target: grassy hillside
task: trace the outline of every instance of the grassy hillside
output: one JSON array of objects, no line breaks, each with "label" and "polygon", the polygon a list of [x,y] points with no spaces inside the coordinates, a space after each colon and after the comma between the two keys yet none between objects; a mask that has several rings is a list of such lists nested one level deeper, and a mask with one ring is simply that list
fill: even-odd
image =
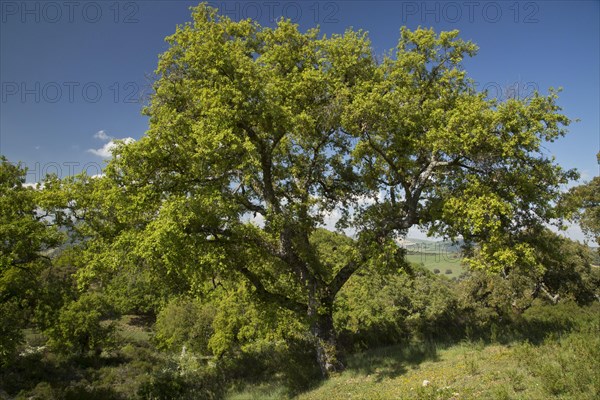
[{"label": "grassy hillside", "polygon": [[457,278],[464,270],[461,261],[460,247],[449,242],[445,241],[433,241],[408,238],[398,244],[407,250],[407,254],[406,259],[411,263],[422,265],[429,270],[444,275],[450,278]]},{"label": "grassy hillside", "polygon": [[[265,380],[238,382],[225,398],[232,400],[286,399],[313,400],[442,399],[446,400],[481,399],[596,399],[600,397],[600,304],[581,308],[569,302],[555,306],[538,305],[530,309],[511,325],[497,332],[486,342],[476,339],[452,343],[412,342],[401,345],[377,348],[349,356],[347,371],[326,381],[314,382],[311,389],[293,396],[277,374]],[[168,355],[156,351],[149,341],[149,321],[141,317],[125,316],[118,321],[119,345],[98,359],[84,358],[68,361],[38,348],[22,358],[18,366],[0,374],[0,399],[87,399],[118,400],[138,398],[167,399],[219,399],[219,396],[208,396],[207,390],[218,386],[223,390],[229,385],[213,374],[190,375],[194,381],[188,382],[172,371],[192,371],[200,366],[193,359],[179,354]],[[181,388],[184,383],[198,386],[191,396],[183,397],[173,391]],[[31,332],[27,335],[31,345],[39,341],[39,336]],[[152,388],[152,397],[142,394]]]},{"label": "grassy hillside", "polygon": [[[567,308],[554,310],[546,313],[538,310],[527,317],[529,329],[521,339],[509,338],[486,344],[482,341],[466,341],[451,345],[428,343],[413,343],[409,345],[380,348],[354,355],[349,360],[349,369],[343,373],[296,397],[299,400],[326,400],[427,399],[559,399],[600,399],[600,310],[597,306],[586,310],[576,317],[570,316]],[[271,399],[285,398],[285,390],[278,386],[263,385],[228,395],[230,400]],[[561,329],[571,324],[579,325],[570,332]],[[550,325],[554,328],[544,332]]]},{"label": "grassy hillside", "polygon": [[455,254],[453,257],[441,256],[435,253],[419,253],[415,254],[407,254],[406,258],[408,262],[419,265],[422,265],[429,270],[433,272],[437,269],[440,275],[444,275],[450,278],[458,277],[463,273],[464,269],[458,254]]}]

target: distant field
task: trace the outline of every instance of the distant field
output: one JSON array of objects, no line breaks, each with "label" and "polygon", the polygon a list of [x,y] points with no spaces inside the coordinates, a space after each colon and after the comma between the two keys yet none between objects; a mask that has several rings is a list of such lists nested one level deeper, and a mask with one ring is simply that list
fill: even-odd
[{"label": "distant field", "polygon": [[[464,271],[459,254],[457,253],[452,253],[439,252],[435,253],[425,253],[407,254],[406,258],[410,263],[421,264],[426,268],[433,272],[436,268],[440,271],[439,275],[444,275],[450,278],[458,277]],[[445,273],[450,270],[450,274]]]},{"label": "distant field", "polygon": [[399,245],[407,250],[406,258],[408,262],[419,265],[423,265],[424,267],[433,272],[437,269],[441,275],[451,278],[459,277],[464,270],[461,262],[460,243],[453,244],[451,241],[438,241],[408,238],[399,242]]}]

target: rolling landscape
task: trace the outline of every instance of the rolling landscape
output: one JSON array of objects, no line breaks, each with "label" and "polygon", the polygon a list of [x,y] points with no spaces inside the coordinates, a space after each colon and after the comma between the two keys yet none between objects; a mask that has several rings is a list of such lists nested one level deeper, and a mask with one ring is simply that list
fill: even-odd
[{"label": "rolling landscape", "polygon": [[598,143],[600,98],[600,2],[368,2],[354,1],[193,3],[185,1],[81,2],[1,1],[0,212],[0,400],[498,400],[600,400],[600,188]]}]

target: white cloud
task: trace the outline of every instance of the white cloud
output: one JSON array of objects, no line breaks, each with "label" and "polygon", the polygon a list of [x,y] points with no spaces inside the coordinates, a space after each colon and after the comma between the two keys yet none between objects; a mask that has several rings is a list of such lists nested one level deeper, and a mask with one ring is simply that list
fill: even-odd
[{"label": "white cloud", "polygon": [[[106,159],[112,157],[112,152],[117,145],[115,140],[111,140],[104,144],[101,148],[97,149],[89,149],[86,151],[95,155]],[[118,139],[127,144],[133,143],[136,140],[130,137],[126,137],[128,138]],[[99,131],[102,132],[104,131]]]},{"label": "white cloud", "polygon": [[335,231],[336,229],[336,224],[340,219],[342,216],[341,210],[335,209],[334,210],[325,212],[323,216],[323,222],[322,226],[326,229],[331,231]]},{"label": "white cloud", "polygon": [[112,157],[112,150],[114,147],[114,142],[110,141],[100,148],[98,149],[88,149],[87,151],[97,156],[104,158],[108,158]]},{"label": "white cloud", "polygon": [[103,141],[110,141],[115,138],[108,135],[104,130],[99,130],[101,131],[96,132],[93,137],[97,139],[99,139]]}]

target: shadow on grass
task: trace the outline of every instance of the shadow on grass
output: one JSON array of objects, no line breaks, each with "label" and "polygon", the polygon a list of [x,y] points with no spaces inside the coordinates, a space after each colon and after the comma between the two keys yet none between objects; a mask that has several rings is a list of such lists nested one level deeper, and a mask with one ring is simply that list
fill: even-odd
[{"label": "shadow on grass", "polygon": [[145,329],[149,329],[153,326],[156,321],[156,317],[153,315],[149,315],[140,314],[136,315],[131,315],[127,324]]},{"label": "shadow on grass", "polygon": [[366,352],[355,354],[349,357],[348,370],[357,373],[367,375],[374,375],[377,381],[387,378],[394,378],[407,372],[409,367],[413,368],[425,361],[435,361],[439,360],[436,343],[430,341],[384,347]]},{"label": "shadow on grass", "polygon": [[566,302],[551,306],[538,304],[525,311],[522,315],[513,316],[509,324],[491,326],[489,330],[478,336],[487,343],[499,343],[507,345],[526,341],[534,345],[541,345],[549,338],[565,335],[597,321],[600,314],[600,305],[596,303],[589,306],[582,307],[572,302]]},{"label": "shadow on grass", "polygon": [[120,356],[98,357],[85,357],[61,358],[49,353],[37,353],[19,357],[11,366],[0,371],[0,385],[8,394],[15,396],[20,392],[27,392],[28,398],[37,399],[52,399],[56,398],[65,399],[121,399],[120,395],[109,388],[103,387],[93,387],[89,384],[94,378],[96,371],[106,367],[115,367],[127,362],[125,358]]},{"label": "shadow on grass", "polygon": [[113,389],[104,387],[99,388],[91,387],[91,388],[83,385],[79,385],[75,387],[67,388],[61,396],[66,400],[79,400],[83,399],[90,400],[126,400],[123,396],[115,392]]}]

